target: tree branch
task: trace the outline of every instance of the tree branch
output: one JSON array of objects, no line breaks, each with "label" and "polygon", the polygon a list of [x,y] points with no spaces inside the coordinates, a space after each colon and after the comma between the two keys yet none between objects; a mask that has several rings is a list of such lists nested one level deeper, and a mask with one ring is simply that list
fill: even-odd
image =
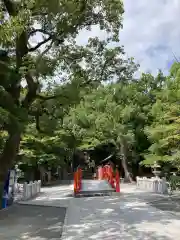
[{"label": "tree branch", "polygon": [[[66,98],[64,99],[69,99],[69,97],[65,95],[61,94],[47,96],[38,94],[37,93],[36,98],[44,101],[58,98],[59,97]],[[91,79],[88,79],[88,80],[80,84],[79,83],[79,88],[82,87],[83,87],[91,83],[92,82]]]},{"label": "tree branch", "polygon": [[23,101],[22,102],[22,107],[27,108],[31,105],[31,104],[36,98],[37,90],[39,86],[39,83],[34,81],[34,80],[30,74],[31,73],[27,73],[26,76],[25,76],[28,87],[28,91]]},{"label": "tree branch", "polygon": [[49,114],[49,113],[47,109],[43,108],[44,109],[41,109],[34,111],[31,112],[31,115],[34,116],[35,119],[36,129],[39,133],[47,133],[41,129],[40,124],[40,117],[44,114],[50,115]]},{"label": "tree branch", "polygon": [[40,63],[43,56],[47,53],[48,53],[48,52],[51,48],[53,44],[53,39],[51,42],[47,47],[38,57],[36,62],[36,66],[37,68]]},{"label": "tree branch", "polygon": [[29,36],[30,38],[30,36],[35,34],[35,33],[39,32],[46,35],[53,36],[53,34],[46,31],[47,30],[41,29],[32,29],[32,31],[30,31]]},{"label": "tree branch", "polygon": [[34,47],[28,49],[28,52],[32,52],[36,50],[43,45],[52,39],[52,36],[49,36],[49,37],[44,40],[45,41],[40,42]]},{"label": "tree branch", "polygon": [[[41,32],[43,34],[48,35],[50,36],[43,41],[39,43],[34,47],[28,49],[30,50],[27,51],[31,52],[36,50],[44,44],[51,40],[52,40],[52,43],[57,43],[58,45],[63,43],[64,41],[65,40],[59,37],[55,35],[57,34],[53,33],[53,34],[46,31],[47,30],[39,29],[34,29],[29,33],[29,37],[28,38],[32,35],[38,32]],[[52,44],[51,45],[52,47]]]},{"label": "tree branch", "polygon": [[43,132],[40,127],[40,117],[38,113],[39,112],[36,112],[35,117],[36,129],[39,133],[43,133]]},{"label": "tree branch", "polygon": [[0,87],[0,107],[1,107],[6,110],[10,112],[11,114],[15,115],[17,111],[17,108],[15,104],[14,105],[14,100],[10,94],[1,86]]},{"label": "tree branch", "polygon": [[59,98],[57,97],[62,97],[68,99],[69,99],[69,97],[61,94],[57,94],[57,95],[46,96],[40,95],[36,95],[36,98],[44,101]]},{"label": "tree branch", "polygon": [[3,2],[10,16],[16,16],[17,14],[16,3],[15,3],[10,0],[3,0]]}]

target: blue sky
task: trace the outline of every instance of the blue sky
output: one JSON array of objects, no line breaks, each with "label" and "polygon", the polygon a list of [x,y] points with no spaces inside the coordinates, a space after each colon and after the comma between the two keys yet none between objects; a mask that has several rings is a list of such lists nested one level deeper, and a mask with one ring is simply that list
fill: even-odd
[{"label": "blue sky", "polygon": [[[174,59],[173,52],[177,58],[180,56],[180,29],[179,25],[180,21],[180,0],[124,0],[125,14],[124,13],[123,29],[120,33],[120,44],[124,46],[128,57],[134,57],[136,62],[140,63],[140,72],[144,72],[149,71],[153,74],[156,74],[159,68],[164,71],[162,72],[168,73],[168,70],[172,63]],[[92,32],[82,32],[78,38],[81,43],[87,42],[88,35],[90,36],[95,35],[99,35],[103,38],[103,32],[100,33],[98,28],[94,28]]]}]

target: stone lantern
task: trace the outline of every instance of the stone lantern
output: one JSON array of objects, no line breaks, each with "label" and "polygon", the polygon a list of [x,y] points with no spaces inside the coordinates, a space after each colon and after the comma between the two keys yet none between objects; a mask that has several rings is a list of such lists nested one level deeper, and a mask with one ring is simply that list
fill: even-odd
[{"label": "stone lantern", "polygon": [[152,168],[152,172],[157,179],[160,175],[161,173],[161,166],[155,161],[152,167],[150,168]]}]

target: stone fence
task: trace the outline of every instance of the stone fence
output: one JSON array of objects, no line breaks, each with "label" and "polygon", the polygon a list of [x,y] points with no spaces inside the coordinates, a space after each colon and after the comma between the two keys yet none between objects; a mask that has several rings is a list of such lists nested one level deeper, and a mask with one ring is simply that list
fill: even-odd
[{"label": "stone fence", "polygon": [[40,193],[41,189],[41,180],[37,181],[31,182],[28,184],[29,183],[24,183],[23,186],[22,200],[25,200],[23,201],[30,199],[34,197],[39,193]]},{"label": "stone fence", "polygon": [[168,185],[166,179],[162,178],[162,179],[158,177],[149,178],[145,177],[138,177],[136,178],[137,182],[136,180],[137,186],[137,188],[151,192],[156,193],[164,194],[168,193]]}]

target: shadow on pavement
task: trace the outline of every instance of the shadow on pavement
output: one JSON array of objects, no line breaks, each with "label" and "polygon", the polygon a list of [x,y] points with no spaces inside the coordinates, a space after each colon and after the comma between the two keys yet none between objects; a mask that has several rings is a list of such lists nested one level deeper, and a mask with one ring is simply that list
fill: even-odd
[{"label": "shadow on pavement", "polygon": [[[102,197],[75,199],[74,204],[77,208],[72,207],[68,212],[68,220],[64,229],[63,240],[82,240],[86,239],[97,240],[119,240],[117,239],[126,240],[174,240],[179,238],[180,218],[160,211],[157,209],[150,206],[144,202],[140,201],[139,196],[143,198],[142,193],[139,195],[131,193],[126,195],[126,193],[116,197]],[[72,215],[76,216],[74,219]]]},{"label": "shadow on pavement", "polygon": [[[174,240],[179,239],[180,225],[180,218],[174,215],[168,214],[164,211],[159,211],[156,207],[157,203],[164,201],[167,203],[167,198],[160,195],[143,192],[127,185],[122,185],[122,193],[118,196],[109,196],[86,198],[74,198],[70,197],[71,187],[56,187],[48,190],[37,198],[29,202],[32,205],[16,205],[4,211],[0,211],[0,240],[21,240],[25,239],[30,240],[57,240],[61,239],[63,225],[66,212],[66,206],[70,205],[67,211],[68,220],[64,227],[63,240],[138,240]],[[47,206],[38,206],[43,204]],[[53,207],[47,205],[53,205]]]},{"label": "shadow on pavement", "polygon": [[178,198],[179,199],[175,198],[170,198],[172,197],[168,198],[167,198],[151,202],[149,202],[150,205],[159,209],[163,211],[166,211],[173,214],[180,216],[180,199]]},{"label": "shadow on pavement", "polygon": [[178,195],[171,195],[173,196],[159,194],[144,192],[137,189],[134,189],[134,193],[136,194],[128,193],[125,194],[126,198],[126,199],[130,199],[133,201],[137,200],[138,199],[144,201],[151,206],[163,211],[180,216],[180,196]]},{"label": "shadow on pavement", "polygon": [[66,208],[56,207],[49,207],[26,205],[17,205],[19,204],[13,206],[6,210],[0,211],[0,239],[15,240],[19,240],[23,239],[30,240],[46,240],[53,239],[53,240],[61,238],[62,230],[63,225],[66,212]]}]

